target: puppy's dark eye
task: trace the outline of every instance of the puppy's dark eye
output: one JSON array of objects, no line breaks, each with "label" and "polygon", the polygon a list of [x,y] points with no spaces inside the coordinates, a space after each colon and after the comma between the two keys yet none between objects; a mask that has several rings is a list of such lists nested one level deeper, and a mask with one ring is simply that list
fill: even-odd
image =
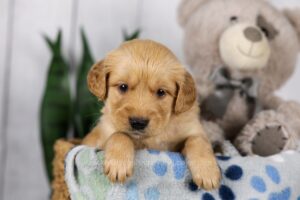
[{"label": "puppy's dark eye", "polygon": [[264,33],[267,38],[271,37],[270,36],[270,34],[269,30],[264,27],[261,27],[261,31]]},{"label": "puppy's dark eye", "polygon": [[159,97],[163,97],[167,94],[166,93],[163,89],[158,89],[156,93],[157,96]]},{"label": "puppy's dark eye", "polygon": [[231,22],[235,22],[239,19],[238,18],[237,16],[234,16],[230,17],[230,19]]},{"label": "puppy's dark eye", "polygon": [[126,84],[122,84],[118,86],[119,91],[122,93],[124,93],[128,91],[128,85]]}]

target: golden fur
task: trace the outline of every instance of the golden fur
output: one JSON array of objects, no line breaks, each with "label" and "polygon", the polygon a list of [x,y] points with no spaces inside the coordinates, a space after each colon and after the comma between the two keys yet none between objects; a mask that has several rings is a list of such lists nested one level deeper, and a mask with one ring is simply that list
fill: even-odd
[{"label": "golden fur", "polygon": [[[135,149],[141,149],[145,148],[161,150],[180,151],[186,156],[188,166],[191,171],[194,182],[200,187],[207,189],[213,189],[219,187],[220,177],[220,171],[217,164],[209,141],[203,129],[198,117],[199,109],[197,105],[195,83],[191,76],[183,67],[171,51],[162,45],[152,41],[146,40],[134,40],[123,44],[117,49],[109,53],[104,59],[93,66],[88,76],[88,84],[91,92],[101,100],[105,102],[105,106],[102,110],[103,114],[98,124],[84,140],[84,144],[97,147],[105,150],[104,170],[110,180],[114,182],[116,181],[123,182],[132,174],[133,168],[134,153]],[[130,126],[129,117],[140,117],[149,119],[149,125],[143,130],[133,130]],[[119,86],[123,84],[128,84],[128,91],[121,92]],[[156,94],[159,89],[165,91],[165,95],[160,97]]]}]

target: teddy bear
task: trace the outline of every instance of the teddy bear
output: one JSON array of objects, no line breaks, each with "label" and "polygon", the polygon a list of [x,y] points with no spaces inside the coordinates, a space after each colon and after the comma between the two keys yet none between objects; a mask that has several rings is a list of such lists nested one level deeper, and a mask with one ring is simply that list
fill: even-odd
[{"label": "teddy bear", "polygon": [[[267,0],[181,0],[178,11],[178,20],[184,32],[183,44],[186,62],[193,74],[198,87],[199,103],[201,110],[201,117],[204,122],[206,130],[211,137],[212,142],[220,143],[223,138],[230,140],[236,147],[242,155],[252,155],[269,156],[285,150],[297,148],[300,135],[300,104],[293,101],[285,101],[274,94],[290,78],[294,71],[300,46],[300,9],[288,9],[281,11],[276,8]],[[295,93],[300,91],[295,85]]]}]

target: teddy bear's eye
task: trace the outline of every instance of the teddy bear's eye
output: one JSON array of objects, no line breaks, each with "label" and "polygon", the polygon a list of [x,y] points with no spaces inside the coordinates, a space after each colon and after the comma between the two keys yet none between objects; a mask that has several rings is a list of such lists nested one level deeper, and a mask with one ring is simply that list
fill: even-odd
[{"label": "teddy bear's eye", "polygon": [[261,27],[261,31],[264,33],[267,38],[269,38],[270,34],[268,30],[269,29],[264,28],[266,27]]},{"label": "teddy bear's eye", "polygon": [[271,40],[275,38],[279,33],[277,29],[271,24],[273,23],[268,22],[265,17],[261,16],[263,15],[258,15],[257,20],[257,25],[269,40]]},{"label": "teddy bear's eye", "polygon": [[230,19],[231,22],[236,22],[238,19],[238,17],[236,16],[231,16]]},{"label": "teddy bear's eye", "polygon": [[128,85],[126,84],[120,84],[118,87],[119,91],[122,93],[126,93],[128,89]]}]

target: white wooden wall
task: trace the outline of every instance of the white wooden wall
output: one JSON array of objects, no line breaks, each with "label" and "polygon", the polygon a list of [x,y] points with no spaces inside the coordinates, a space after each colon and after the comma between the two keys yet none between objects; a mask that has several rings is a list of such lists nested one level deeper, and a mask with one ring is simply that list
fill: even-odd
[{"label": "white wooden wall", "polygon": [[[122,39],[121,31],[124,27],[131,32],[140,25],[142,29],[142,37],[156,40],[165,44],[171,48],[183,62],[183,54],[181,44],[182,33],[176,21],[176,10],[179,0],[43,0],[0,0],[0,123],[0,200],[16,200],[20,199],[37,200],[48,199],[49,189],[43,167],[41,149],[39,141],[38,116],[39,106],[43,90],[50,57],[49,51],[41,35],[46,34],[54,37],[60,27],[63,31],[63,43],[65,57],[73,60],[73,66],[77,64],[81,54],[81,49],[79,37],[79,28],[84,27],[91,43],[93,53],[97,59],[101,59],[106,52],[118,46]],[[295,91],[295,87],[300,85],[300,69],[296,73],[286,86],[279,92],[283,97],[300,101],[300,92]],[[289,6],[300,5],[299,0],[274,0],[277,5],[285,4]]]}]

